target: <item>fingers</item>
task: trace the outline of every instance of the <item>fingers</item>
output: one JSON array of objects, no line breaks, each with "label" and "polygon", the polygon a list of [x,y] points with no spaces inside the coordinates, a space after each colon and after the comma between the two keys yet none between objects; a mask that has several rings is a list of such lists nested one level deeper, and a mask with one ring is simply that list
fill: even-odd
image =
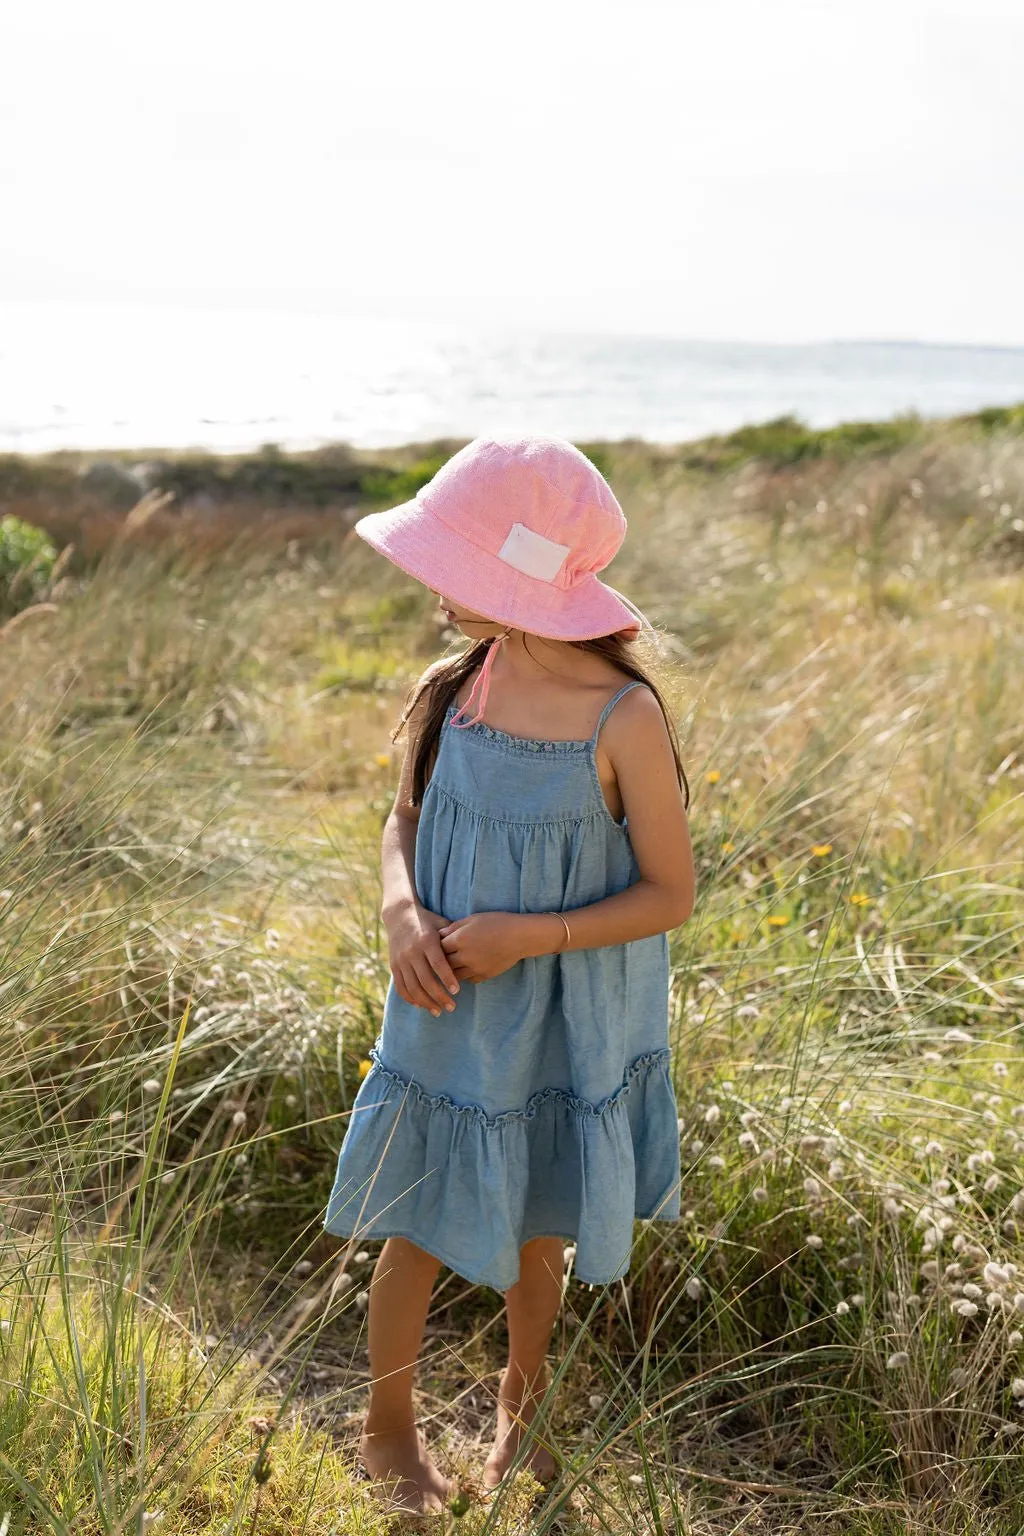
[{"label": "fingers", "polygon": [[410,965],[414,970],[419,987],[427,999],[426,1005],[436,1018],[443,1009],[450,1012],[454,1010],[455,1004],[446,987],[435,973],[427,956],[422,952],[411,958]]},{"label": "fingers", "polygon": [[426,958],[446,990],[450,992],[458,991],[458,981],[449,958],[441,942],[429,945]]},{"label": "fingers", "polygon": [[411,1005],[432,1010],[436,1005],[426,992],[412,967],[408,965],[396,965],[392,972],[396,989],[401,997]]}]

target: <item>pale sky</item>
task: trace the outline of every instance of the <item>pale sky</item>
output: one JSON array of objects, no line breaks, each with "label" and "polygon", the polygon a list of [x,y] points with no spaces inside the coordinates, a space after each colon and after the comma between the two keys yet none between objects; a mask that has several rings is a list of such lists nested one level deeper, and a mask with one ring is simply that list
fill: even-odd
[{"label": "pale sky", "polygon": [[290,0],[287,4],[194,0],[159,7],[134,0],[38,0],[5,7],[0,36],[0,300],[64,297],[223,305],[355,309],[510,324],[773,341],[890,337],[1024,345],[1024,2],[1017,0],[504,0]]}]

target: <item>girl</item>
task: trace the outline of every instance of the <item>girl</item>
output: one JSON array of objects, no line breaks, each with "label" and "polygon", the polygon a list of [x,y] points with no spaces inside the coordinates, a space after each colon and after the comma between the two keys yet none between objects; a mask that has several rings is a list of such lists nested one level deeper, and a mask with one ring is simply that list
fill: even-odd
[{"label": "girl", "polygon": [[452,457],[411,502],[358,520],[355,533],[435,593],[447,618],[473,640],[464,653],[428,667],[403,718],[410,740],[382,842],[383,904],[391,971],[381,1030],[344,1139],[324,1226],[335,1235],[386,1238],[371,1283],[368,1332],[372,1386],[359,1454],[371,1478],[397,1480],[396,1503],[417,1512],[438,1509],[450,1491],[415,1425],[411,1388],[434,1280],[442,1262],[466,1279],[505,1292],[509,1357],[499,1387],[496,1437],[483,1474],[495,1488],[528,1435],[528,1463],[542,1480],[555,1470],[534,1418],[545,1388],[544,1359],[563,1291],[563,1243],[574,1242],[576,1275],[603,1286],[628,1270],[634,1217],[672,1219],[679,1213],[680,1146],[668,1054],[668,930],[688,919],[695,879],[687,822],[688,788],[661,696],[629,652],[645,616],[596,577],[623,542],[626,520],[607,482],[577,448],[557,437],[477,438]]}]

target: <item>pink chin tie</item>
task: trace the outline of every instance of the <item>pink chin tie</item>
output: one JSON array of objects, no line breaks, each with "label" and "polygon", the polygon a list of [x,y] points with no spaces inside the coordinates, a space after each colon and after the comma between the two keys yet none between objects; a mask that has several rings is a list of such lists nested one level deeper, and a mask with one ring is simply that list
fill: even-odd
[{"label": "pink chin tie", "polygon": [[[457,710],[450,723],[457,728],[463,728],[481,721],[488,694],[491,668],[500,645],[507,637],[511,630],[507,630],[495,638],[490,647],[475,680],[470,694],[464,704]],[[468,719],[459,720],[459,715],[465,715],[480,689],[477,712],[472,720]]]}]

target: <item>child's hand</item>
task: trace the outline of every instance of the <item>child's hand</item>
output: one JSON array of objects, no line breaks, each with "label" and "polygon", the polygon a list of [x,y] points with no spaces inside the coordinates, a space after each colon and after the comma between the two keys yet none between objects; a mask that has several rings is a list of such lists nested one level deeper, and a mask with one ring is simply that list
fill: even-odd
[{"label": "child's hand", "polygon": [[486,912],[474,914],[447,924],[438,930],[442,947],[456,977],[462,980],[476,982],[492,978],[504,972],[524,957],[526,952],[523,946],[524,934],[521,913]]},{"label": "child's hand", "polygon": [[442,1010],[453,1011],[455,1004],[449,993],[458,991],[459,983],[439,940],[438,931],[449,923],[444,916],[431,912],[418,903],[409,903],[388,925],[389,961],[396,989],[402,998],[413,1005],[426,1008],[437,1018]]}]

